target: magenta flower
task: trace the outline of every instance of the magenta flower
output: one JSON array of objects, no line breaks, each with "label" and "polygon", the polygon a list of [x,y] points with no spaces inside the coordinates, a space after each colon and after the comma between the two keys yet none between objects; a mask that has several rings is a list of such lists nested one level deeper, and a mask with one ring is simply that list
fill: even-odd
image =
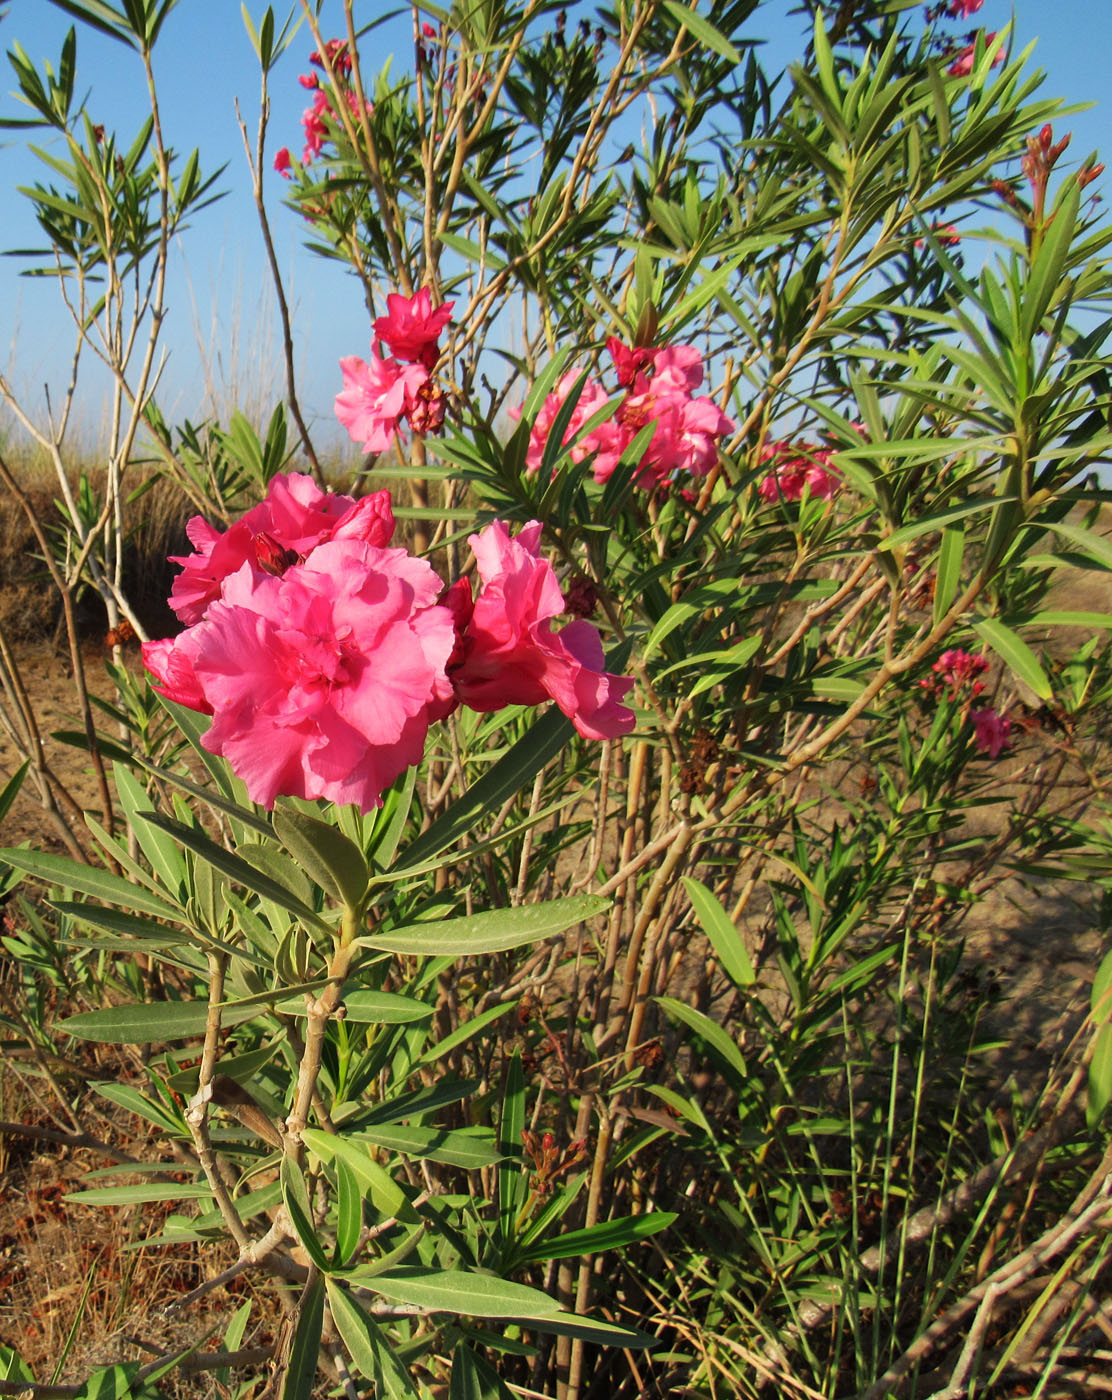
[{"label": "magenta flower", "polygon": [[183,569],[172,585],[170,605],[187,626],[201,621],[211,603],[220,597],[224,580],[247,564],[261,572],[277,572],[274,548],[304,559],[318,545],[333,537],[363,539],[380,547],[388,544],[395,528],[388,491],[381,491],[360,499],[322,491],[310,476],[293,473],[275,477],[269,485],[267,497],[223,533],[198,516],[187,522],[186,531],[196,553],[170,558]]},{"label": "magenta flower", "polygon": [[633,712],[620,703],[634,681],[605,672],[602,645],[596,628],[584,620],[575,620],[555,634],[550,621],[564,611],[564,597],[550,564],[539,557],[540,522],[530,522],[512,539],[504,523],[496,521],[470,539],[482,585],[462,640],[463,659],[450,672],[458,699],[472,708],[486,713],[510,704],[536,705],[551,697],[583,737],[602,739],[627,733],[635,724]]},{"label": "magenta flower", "polygon": [[336,415],[355,441],[361,441],[365,452],[381,452],[388,449],[397,434],[401,420],[417,399],[418,392],[428,379],[428,372],[422,364],[399,365],[394,359],[383,359],[373,349],[369,363],[353,355],[339,361],[345,386],[334,402]]},{"label": "magenta flower", "polygon": [[950,0],[947,9],[950,17],[957,19],[967,19],[982,8],[984,0]]},{"label": "magenta flower", "polygon": [[995,759],[1009,743],[1009,738],[1012,726],[1010,720],[989,707],[970,711],[970,718],[974,726],[974,741],[978,749]]},{"label": "magenta flower", "polygon": [[419,363],[431,372],[440,355],[437,343],[440,333],[450,320],[454,302],[446,302],[433,309],[429,289],[423,286],[411,299],[397,293],[387,295],[387,316],[378,318],[374,323],[375,334],[399,360],[409,363]]},{"label": "magenta flower", "polygon": [[278,150],[275,156],[273,164],[276,171],[281,174],[287,179],[291,178],[291,170],[292,158],[288,148],[284,147]]}]

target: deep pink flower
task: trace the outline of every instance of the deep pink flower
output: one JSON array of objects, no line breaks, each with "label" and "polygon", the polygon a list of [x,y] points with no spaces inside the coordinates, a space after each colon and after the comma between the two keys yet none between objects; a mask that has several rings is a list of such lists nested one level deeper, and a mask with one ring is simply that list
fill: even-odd
[{"label": "deep pink flower", "polygon": [[[975,43],[967,46],[959,51],[954,60],[947,69],[948,73],[953,76],[968,76],[972,71],[975,55],[976,47]],[[996,67],[1004,61],[1004,50],[1002,45],[996,52],[993,57],[991,66]],[[995,31],[984,34],[986,48],[990,47],[997,36]]]},{"label": "deep pink flower", "polygon": [[982,654],[971,654],[959,648],[944,651],[932,667],[933,673],[941,684],[948,686],[952,697],[967,685],[971,686],[973,696],[980,694],[985,687],[977,678],[989,670],[989,659]]},{"label": "deep pink flower", "polygon": [[767,501],[785,500],[792,501],[799,500],[806,490],[810,497],[830,500],[836,494],[842,484],[840,475],[831,463],[832,451],[813,444],[794,445],[786,441],[778,441],[766,445],[762,453],[762,460],[769,463],[772,470],[758,485],[758,493]]},{"label": "deep pink flower", "polygon": [[427,21],[422,23],[421,29],[423,37],[427,39],[433,39],[437,37],[437,29]]},{"label": "deep pink flower", "polygon": [[988,754],[990,758],[996,759],[1004,748],[1008,746],[1011,729],[1011,721],[990,708],[971,710],[970,718],[974,726],[974,741],[978,749]]},{"label": "deep pink flower", "polygon": [[388,544],[394,528],[389,495],[385,490],[357,500],[348,496],[322,491],[309,475],[292,473],[272,478],[266,498],[223,533],[198,516],[187,522],[186,533],[196,553],[170,558],[183,569],[172,585],[170,605],[187,626],[200,621],[211,603],[220,597],[224,580],[246,563],[259,572],[266,572],[273,561],[273,546],[305,559],[316,546],[333,537],[363,539],[380,546]]},{"label": "deep pink flower", "polygon": [[951,18],[967,19],[982,8],[984,0],[949,0],[948,13]]},{"label": "deep pink flower", "polygon": [[[350,73],[352,66],[351,52],[345,40],[338,38],[326,42],[324,47],[328,58],[335,72],[342,77],[346,76]],[[317,67],[324,68],[324,63],[320,51],[315,51],[310,56],[310,63]]]},{"label": "deep pink flower", "polygon": [[619,385],[624,387],[632,385],[638,373],[648,370],[652,367],[656,354],[652,347],[628,347],[615,336],[609,336],[605,344],[614,364]]},{"label": "deep pink flower", "polygon": [[273,163],[274,169],[286,178],[291,178],[291,170],[292,158],[288,148],[284,147],[276,152]]},{"label": "deep pink flower", "polygon": [[345,387],[336,397],[334,407],[337,416],[354,441],[361,441],[365,452],[383,452],[389,447],[397,434],[400,422],[428,378],[428,372],[422,364],[399,365],[394,359],[383,359],[374,350],[368,363],[353,355],[339,361]]},{"label": "deep pink flower", "polygon": [[309,562],[278,577],[255,573],[246,566],[226,581],[222,599],[212,605],[205,619],[174,641],[167,652],[153,654],[161,684],[189,666],[214,722],[202,739],[207,749],[226,758],[255,801],[269,808],[279,794],[357,804],[364,812],[381,804],[381,792],[423,755],[431,709],[452,696],[445,669],[456,640],[450,612],[436,605],[442,584],[428,564],[399,549],[382,549],[357,539],[320,544]]},{"label": "deep pink flower", "polygon": [[564,598],[552,567],[539,557],[540,523],[531,521],[512,539],[504,523],[496,521],[470,539],[482,585],[463,639],[464,658],[450,675],[460,701],[479,711],[494,711],[508,704],[535,705],[551,697],[585,738],[609,738],[628,732],[635,724],[633,712],[619,702],[633,685],[632,678],[605,673],[601,640],[596,629],[587,621],[575,620],[554,634],[550,622],[564,610]]},{"label": "deep pink flower", "polygon": [[375,334],[400,361],[421,363],[430,372],[439,358],[438,337],[450,319],[454,301],[444,302],[433,310],[429,288],[423,287],[411,298],[398,294],[387,295],[387,316],[376,319],[374,326]]},{"label": "deep pink flower", "polygon": [[305,88],[309,90],[316,90],[319,86],[319,80],[317,74],[302,74],[298,76],[298,82]]}]

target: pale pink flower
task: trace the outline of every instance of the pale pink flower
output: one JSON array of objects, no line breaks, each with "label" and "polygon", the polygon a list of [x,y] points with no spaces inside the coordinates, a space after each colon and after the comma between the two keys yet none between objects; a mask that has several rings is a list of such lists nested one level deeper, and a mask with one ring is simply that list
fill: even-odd
[{"label": "pale pink flower", "polygon": [[[276,578],[244,568],[225,582],[224,597],[212,605],[206,618],[173,643],[174,659],[190,663],[200,692],[214,719],[202,742],[209,751],[224,757],[245,783],[252,800],[270,808],[278,794],[356,804],[365,812],[381,804],[381,794],[405,768],[421,760],[432,708],[452,696],[445,669],[456,640],[450,612],[436,605],[442,584],[428,564],[399,549],[383,549],[356,539],[322,543],[307,563]],[[168,673],[164,655],[152,657]]]},{"label": "pale pink flower", "polygon": [[432,309],[429,288],[423,287],[411,298],[398,294],[387,295],[387,316],[378,318],[374,323],[375,334],[400,361],[420,363],[431,372],[439,357],[438,337],[450,320],[454,302],[448,301]]},{"label": "pale pink flower", "polygon": [[335,399],[335,413],[354,441],[361,441],[364,452],[383,452],[393,442],[406,411],[429,376],[424,366],[419,364],[400,365],[393,359],[383,359],[373,349],[369,363],[353,355],[339,361],[345,387]]},{"label": "pale pink flower", "polygon": [[1010,720],[990,708],[971,710],[970,718],[974,726],[974,741],[978,749],[995,759],[1009,743],[1009,738],[1012,726]]},{"label": "pale pink flower", "polygon": [[[954,60],[948,67],[947,72],[953,76],[968,76],[972,71],[976,49],[975,43],[967,46],[959,51]],[[1002,45],[996,52],[993,57],[991,66],[997,66],[1004,62],[1004,51]],[[984,34],[986,48],[990,47],[997,36],[995,31]]]},{"label": "pale pink flower", "polygon": [[564,611],[563,594],[550,564],[539,557],[540,522],[530,522],[512,539],[504,523],[496,521],[470,540],[482,585],[462,641],[463,658],[450,672],[458,698],[476,711],[494,711],[508,704],[535,705],[551,697],[584,738],[612,738],[634,728],[634,713],[619,702],[633,685],[632,678],[605,673],[602,645],[597,630],[585,620],[575,620],[554,634],[550,620]]},{"label": "pale pink flower", "polygon": [[198,516],[187,522],[186,533],[196,553],[170,558],[183,569],[172,585],[170,605],[186,626],[200,621],[210,604],[221,595],[223,581],[246,563],[263,572],[273,572],[276,559],[270,541],[284,552],[303,558],[337,531],[340,538],[362,538],[381,546],[389,544],[394,524],[388,491],[381,491],[360,499],[321,490],[309,475],[293,473],[273,477],[266,498],[223,533]]},{"label": "pale pink flower", "polygon": [[[561,377],[556,387],[547,397],[533,424],[526,454],[526,469],[532,473],[539,469],[556,418],[569,394],[581,376],[582,371],[570,370]],[[629,438],[621,433],[612,419],[608,419],[584,436],[570,451],[570,458],[577,463],[594,453],[599,454],[594,466],[596,480],[603,480],[610,474]],[[584,384],[563,436],[563,444],[569,443],[592,416],[608,403],[608,396],[598,382],[588,379]]]}]

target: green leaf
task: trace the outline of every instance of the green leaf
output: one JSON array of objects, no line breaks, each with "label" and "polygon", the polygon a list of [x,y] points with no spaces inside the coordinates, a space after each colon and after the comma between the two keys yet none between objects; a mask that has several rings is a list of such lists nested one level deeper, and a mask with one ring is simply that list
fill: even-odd
[{"label": "green leaf", "polygon": [[291,1347],[281,1400],[312,1400],[323,1327],[325,1284],[322,1274],[312,1272],[299,1301],[297,1326]]},{"label": "green leaf", "polygon": [[1096,1124],[1112,1096],[1112,1021],[1106,1021],[1096,1032],[1089,1068],[1087,1118],[1090,1128]]},{"label": "green leaf", "polygon": [[500,951],[543,940],[600,913],[609,906],[609,900],[593,895],[580,895],[515,908],[490,911],[471,916],[404,926],[384,934],[367,936],[354,941],[360,946],[399,954],[428,956],[466,956]]},{"label": "green leaf", "polygon": [[991,618],[974,619],[973,628],[984,642],[992,649],[1017,677],[1032,689],[1039,698],[1045,701],[1051,699],[1053,692],[1049,681],[1040,663],[1026,643],[1014,632],[997,619]]},{"label": "green leaf", "polygon": [[459,1345],[453,1355],[448,1400],[514,1400],[513,1394],[488,1364],[468,1346]]},{"label": "green leaf", "polygon": [[1056,522],[1049,527],[1054,532],[1078,546],[1082,551],[1107,568],[1112,569],[1112,541],[1083,527]]},{"label": "green leaf", "polygon": [[420,1125],[405,1125],[398,1123],[363,1129],[351,1135],[354,1139],[399,1152],[418,1160],[427,1160],[472,1170],[492,1165],[502,1160],[502,1155],[489,1130],[477,1128],[472,1129],[450,1130]]},{"label": "green leaf", "polygon": [[373,1024],[405,1024],[431,1017],[434,1008],[416,999],[398,994],[367,990],[356,990],[344,993],[343,997],[346,1019],[351,1022]]},{"label": "green leaf", "polygon": [[695,878],[684,877],[683,882],[698,920],[725,972],[738,987],[752,986],[756,979],[755,971],[740,934],[730,917],[710,890]]},{"label": "green leaf", "polygon": [[636,1330],[598,1321],[589,1317],[566,1314],[551,1314],[546,1316],[534,1316],[529,1319],[529,1325],[534,1329],[583,1341],[596,1345],[634,1349],[643,1349],[659,1345],[659,1338]]},{"label": "green leaf", "polygon": [[656,997],[656,1001],[669,1015],[685,1024],[704,1041],[728,1079],[733,1080],[733,1086],[736,1090],[745,1081],[747,1074],[746,1064],[736,1044],[727,1031],[702,1013],[680,1001],[669,997]]},{"label": "green leaf", "polygon": [[[71,1016],[58,1023],[58,1028],[80,1039],[102,1043],[119,1044],[146,1044],[168,1042],[204,1035],[208,1012],[208,1002],[198,1000],[189,1002],[156,1002],[114,1006]],[[255,1007],[225,1008],[222,1013],[222,1025],[231,1026],[247,1020],[258,1013]]]},{"label": "green leaf", "polygon": [[537,1289],[486,1274],[412,1266],[386,1275],[376,1276],[368,1285],[376,1292],[393,1301],[437,1311],[484,1317],[544,1318],[561,1311],[560,1303]]},{"label": "green leaf", "polygon": [[554,1239],[532,1244],[521,1258],[522,1264],[599,1253],[609,1249],[622,1248],[655,1234],[669,1227],[677,1217],[675,1213],[655,1212],[605,1222],[593,1227],[568,1232]]},{"label": "green leaf", "polygon": [[342,1158],[337,1158],[334,1165],[337,1185],[337,1216],[335,1254],[336,1267],[341,1267],[353,1256],[359,1244],[363,1225],[363,1204],[358,1182],[350,1166]]},{"label": "green leaf", "polygon": [[324,1248],[315,1231],[307,1190],[301,1171],[291,1157],[283,1156],[280,1171],[283,1201],[300,1242],[317,1268],[323,1273],[328,1273],[330,1266]]},{"label": "green leaf", "polygon": [[414,1070],[435,1062],[471,1038],[492,1022],[511,1011],[517,1004],[516,1000],[491,1007],[478,1015],[466,1020],[454,1030],[426,1050],[411,1068]]},{"label": "green leaf", "polygon": [[64,857],[48,853],[9,848],[0,850],[0,859],[13,867],[35,877],[44,883],[71,890],[125,909],[163,919],[173,923],[181,921],[184,912],[181,908],[128,880],[97,867],[88,866]]},{"label": "green leaf", "polygon": [[258,870],[246,860],[212,841],[200,831],[154,813],[139,813],[140,817],[172,835],[181,843],[230,879],[263,898],[269,899],[302,921],[331,936],[336,930],[284,886]]},{"label": "green leaf", "polygon": [[539,771],[568,745],[574,732],[570,721],[558,710],[554,708],[541,717],[521,739],[477,782],[402,853],[405,868],[419,866],[474,829],[483,816],[499,810],[506,801],[534,779]]},{"label": "green leaf", "polygon": [[677,0],[663,0],[664,6],[679,25],[686,28],[707,48],[736,65],[741,65],[743,61],[741,53],[713,25],[694,10],[686,7]]},{"label": "green leaf", "polygon": [[1003,504],[1015,503],[1015,496],[993,496],[974,498],[903,526],[879,542],[878,549],[891,550],[929,533],[942,530],[952,522],[980,512],[986,512]]},{"label": "green leaf", "polygon": [[955,597],[960,583],[965,539],[964,529],[960,527],[948,527],[943,530],[938,558],[933,605],[933,621],[937,625],[945,615]]},{"label": "green leaf", "polygon": [[420,1224],[420,1217],[410,1204],[407,1197],[373,1156],[370,1148],[347,1138],[307,1127],[302,1133],[303,1140],[310,1150],[324,1161],[343,1160],[368,1190],[373,1208],[385,1217],[395,1216],[406,1224]]},{"label": "green leaf", "polygon": [[363,1378],[374,1381],[376,1397],[388,1397],[392,1400],[419,1400],[420,1393],[405,1369],[394,1354],[388,1339],[378,1325],[336,1280],[327,1280],[328,1301],[333,1320],[348,1353]]},{"label": "green leaf", "polygon": [[212,1190],[204,1183],[144,1183],[132,1186],[103,1188],[67,1193],[64,1199],[71,1202],[100,1207],[127,1205],[160,1201],[197,1200],[212,1201]]},{"label": "green leaf", "polygon": [[507,1070],[499,1124],[499,1146],[503,1161],[498,1170],[498,1194],[499,1234],[504,1244],[509,1244],[515,1237],[517,1221],[524,1203],[527,1186],[526,1177],[521,1168],[520,1155],[526,1110],[525,1095],[525,1083],[520,1049],[516,1047]]},{"label": "green leaf", "polygon": [[366,894],[369,872],[364,856],[354,843],[333,826],[301,811],[284,801],[280,801],[273,811],[273,823],[276,834],[286,849],[301,865],[312,880],[351,910],[358,911]]}]

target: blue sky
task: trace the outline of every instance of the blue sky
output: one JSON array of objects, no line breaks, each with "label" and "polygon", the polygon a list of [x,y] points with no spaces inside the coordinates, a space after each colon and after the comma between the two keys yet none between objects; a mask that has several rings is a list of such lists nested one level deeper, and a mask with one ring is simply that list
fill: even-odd
[{"label": "blue sky", "polygon": [[[236,0],[179,0],[154,51],[165,131],[177,150],[200,147],[203,170],[229,163],[220,184],[229,195],[198,215],[174,260],[166,343],[171,355],[159,397],[168,418],[200,420],[212,407],[203,400],[206,379],[218,384],[223,405],[236,398],[252,409],[281,397],[284,378],[272,307],[273,300],[251,199],[243,148],[236,122],[235,98],[252,134],[258,114],[258,74]],[[330,405],[341,384],[337,363],[343,355],[367,355],[370,327],[356,282],[337,264],[322,262],[302,249],[299,221],[281,205],[283,181],[268,170],[268,197],[275,240],[293,303],[302,399],[323,440],[335,434]],[[1035,61],[1048,73],[1047,93],[1099,105],[1064,124],[1075,132],[1070,156],[1079,160],[1093,150],[1112,157],[1112,100],[1105,97],[1112,46],[1112,0],[986,0],[978,19],[990,30],[1005,25],[1014,13],[1017,45],[1039,39]],[[18,260],[2,259],[0,271],[0,362],[17,391],[34,401],[45,381],[61,386],[68,368],[73,334],[53,285],[20,277]],[[119,43],[80,28],[78,42],[78,93],[88,92],[91,117],[128,137],[144,114],[142,69],[136,56]],[[40,239],[26,202],[14,190],[42,176],[20,132],[0,132],[0,249],[35,245]],[[296,74],[307,71],[311,37],[303,27],[272,77],[269,149],[301,147],[300,114],[307,101]],[[0,49],[19,43],[34,61],[56,63],[70,18],[46,0],[14,0],[0,24]],[[752,36],[767,39],[777,59],[795,56],[799,23],[790,0],[767,0],[750,23]],[[87,433],[94,436],[102,414],[103,388],[95,383],[79,409]],[[24,110],[13,96],[14,78],[4,60],[0,91],[0,117],[17,117]],[[409,23],[379,32],[377,46],[383,54],[395,47],[403,64]],[[356,12],[373,17],[382,7],[368,3]]]}]

